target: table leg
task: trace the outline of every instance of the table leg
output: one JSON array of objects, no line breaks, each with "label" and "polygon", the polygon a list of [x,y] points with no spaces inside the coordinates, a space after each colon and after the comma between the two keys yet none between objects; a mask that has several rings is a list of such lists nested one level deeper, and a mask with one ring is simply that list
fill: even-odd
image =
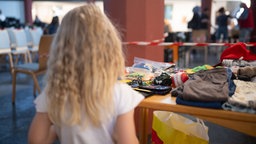
[{"label": "table leg", "polygon": [[140,144],[147,144],[148,134],[147,135],[148,126],[147,128],[148,124],[148,117],[149,109],[145,108],[141,108],[141,116],[142,116],[141,120],[140,129],[140,134],[139,132],[140,136]]}]

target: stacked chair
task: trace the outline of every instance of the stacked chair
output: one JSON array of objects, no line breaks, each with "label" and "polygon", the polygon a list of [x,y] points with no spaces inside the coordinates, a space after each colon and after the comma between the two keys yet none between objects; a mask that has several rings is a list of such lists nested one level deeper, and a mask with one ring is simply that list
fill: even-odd
[{"label": "stacked chair", "polygon": [[8,33],[6,29],[2,29],[1,31],[0,29],[0,55],[8,55],[9,59],[9,64],[11,70],[13,66],[13,61],[12,56],[11,45],[9,44],[11,44]]},{"label": "stacked chair", "polygon": [[23,29],[18,29],[10,28],[8,29],[7,29],[11,43],[12,54],[14,57],[15,62],[13,63],[17,64],[19,61],[19,57],[22,56],[23,56],[24,60],[24,63],[32,62],[30,52],[28,46],[28,42],[25,30]]},{"label": "stacked chair", "polygon": [[37,27],[33,28],[25,29],[26,34],[27,36],[27,40],[29,48],[30,54],[31,52],[32,60],[33,61],[37,61],[36,57],[38,53],[38,48],[41,36],[43,35],[43,31],[40,27]]}]

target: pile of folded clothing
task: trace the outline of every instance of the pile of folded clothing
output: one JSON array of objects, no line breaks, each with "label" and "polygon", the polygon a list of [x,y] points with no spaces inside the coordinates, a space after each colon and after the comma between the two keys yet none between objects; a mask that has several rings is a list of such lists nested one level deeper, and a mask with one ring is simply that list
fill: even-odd
[{"label": "pile of folded clothing", "polygon": [[171,91],[172,96],[176,96],[176,103],[178,104],[201,107],[221,109],[242,112],[252,113],[256,113],[256,55],[247,50],[245,43],[237,43],[228,48],[224,50],[221,56],[220,63],[212,67],[208,66],[199,66],[185,71],[189,78]]}]

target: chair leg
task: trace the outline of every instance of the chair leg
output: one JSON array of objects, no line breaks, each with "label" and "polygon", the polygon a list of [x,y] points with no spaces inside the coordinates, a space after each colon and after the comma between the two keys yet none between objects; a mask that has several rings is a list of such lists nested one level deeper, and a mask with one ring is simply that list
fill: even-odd
[{"label": "chair leg", "polygon": [[[36,88],[39,94],[40,93],[41,93],[40,87],[36,76],[37,75],[33,74],[32,75],[34,82],[34,88],[35,86],[34,90]],[[34,92],[34,94],[35,94],[35,93]]]},{"label": "chair leg", "polygon": [[24,53],[23,55],[24,63],[28,63],[28,58],[27,53]]},{"label": "chair leg", "polygon": [[10,70],[12,70],[13,66],[13,59],[11,54],[10,53],[8,54],[9,58]]},{"label": "chair leg", "polygon": [[13,69],[13,61],[12,54],[10,53],[7,55],[9,56],[9,60],[10,70],[11,77],[12,77]]},{"label": "chair leg", "polygon": [[189,47],[187,51],[185,53],[185,67],[188,67],[189,65],[190,60],[190,56],[191,48],[193,47]]},{"label": "chair leg", "polygon": [[34,52],[30,52],[31,59],[32,63],[35,62],[36,62],[36,53]]},{"label": "chair leg", "polygon": [[15,104],[16,94],[16,74],[17,74],[15,70],[13,70],[12,75],[12,104],[14,105]]},{"label": "chair leg", "polygon": [[19,57],[18,56],[20,55],[15,55],[15,64],[18,64],[18,61]]},{"label": "chair leg", "polygon": [[34,83],[33,88],[33,94],[35,98],[36,96],[36,87]]},{"label": "chair leg", "polygon": [[31,56],[30,51],[27,51],[27,56],[29,64],[30,63],[32,63],[32,59]]},{"label": "chair leg", "polygon": [[204,61],[206,65],[208,62],[208,47],[206,46],[202,48],[204,48],[204,54],[205,56],[204,57]]}]

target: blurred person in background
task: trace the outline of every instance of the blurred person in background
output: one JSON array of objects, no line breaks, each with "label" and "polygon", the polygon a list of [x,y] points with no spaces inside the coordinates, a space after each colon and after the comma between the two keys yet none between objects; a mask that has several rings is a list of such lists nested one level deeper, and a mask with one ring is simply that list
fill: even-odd
[{"label": "blurred person in background", "polygon": [[206,42],[209,36],[208,30],[210,25],[209,14],[209,9],[208,8],[204,8],[202,12],[201,19],[201,28],[204,32],[206,36]]},{"label": "blurred person in background", "polygon": [[51,23],[45,28],[44,34],[55,34],[56,33],[59,26],[59,17],[58,16],[54,16],[52,19]]},{"label": "blurred person in background", "polygon": [[192,29],[192,34],[191,39],[192,37],[192,42],[198,42],[196,43],[205,42],[206,40],[206,34],[204,28],[202,28],[202,16],[201,7],[199,6],[195,6],[192,11],[193,11],[193,15],[192,19],[188,22],[188,28]]},{"label": "blurred person in background", "polygon": [[37,15],[35,17],[35,21],[34,19],[33,25],[37,27],[42,27],[40,28],[44,29],[46,25],[46,23],[41,21]]},{"label": "blurred person in background", "polygon": [[224,7],[222,7],[218,10],[218,14],[216,18],[216,23],[218,27],[217,26],[216,35],[216,41],[219,42],[228,42],[228,26],[230,23],[230,16],[225,13],[226,11]]},{"label": "blurred person in background", "polygon": [[251,33],[254,28],[254,24],[253,13],[252,9],[247,7],[248,6],[244,3],[241,3],[240,6],[240,10],[241,11],[237,12],[241,14],[238,14],[239,33],[239,41],[242,42],[248,42],[250,41],[250,37]]}]

